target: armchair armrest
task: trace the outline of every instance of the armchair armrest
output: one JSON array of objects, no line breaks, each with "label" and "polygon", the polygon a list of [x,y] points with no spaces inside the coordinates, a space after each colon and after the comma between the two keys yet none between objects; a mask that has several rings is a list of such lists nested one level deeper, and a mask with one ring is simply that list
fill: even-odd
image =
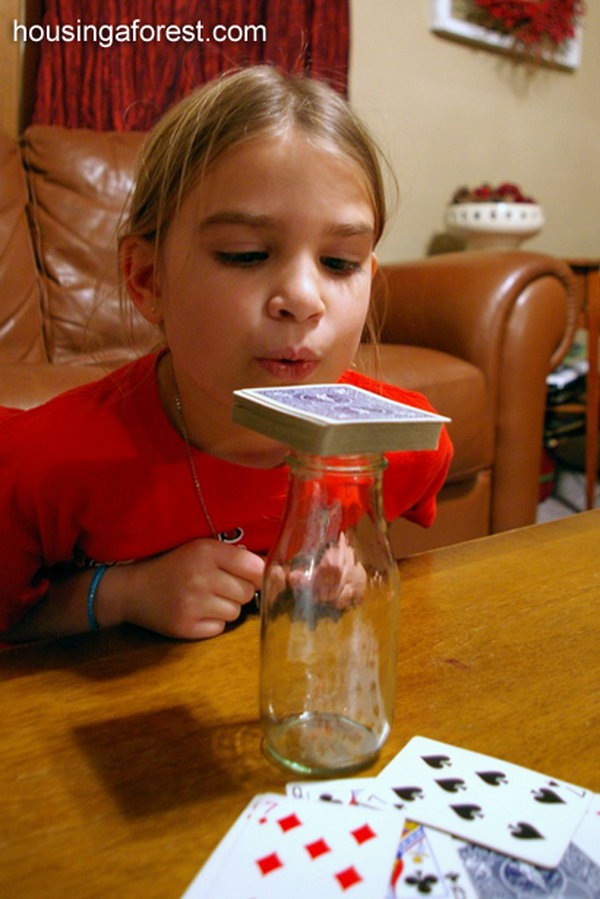
[{"label": "armchair armrest", "polygon": [[500,351],[511,315],[531,287],[541,288],[547,299],[547,318],[539,323],[542,328],[549,327],[552,332],[548,371],[552,370],[565,355],[572,341],[580,309],[574,293],[570,269],[563,261],[546,255],[513,251],[481,252],[450,253],[382,267],[387,289],[379,304],[380,317],[384,320],[381,342],[424,346],[457,356],[479,367],[489,378],[498,368]]},{"label": "armchair armrest", "polygon": [[20,409],[27,409],[47,401],[62,392],[100,378],[107,374],[108,369],[98,365],[80,365],[70,364],[13,362],[0,364],[0,407],[4,406]]},{"label": "armchair armrest", "polygon": [[580,300],[575,294],[571,272],[567,264],[550,256],[517,251],[477,252],[446,254],[382,268],[388,284],[387,297],[379,307],[383,324],[381,342],[425,347],[456,356],[478,367],[484,374],[493,425],[494,452],[490,532],[527,525],[535,521],[547,375],[564,357],[573,339],[580,312]]}]

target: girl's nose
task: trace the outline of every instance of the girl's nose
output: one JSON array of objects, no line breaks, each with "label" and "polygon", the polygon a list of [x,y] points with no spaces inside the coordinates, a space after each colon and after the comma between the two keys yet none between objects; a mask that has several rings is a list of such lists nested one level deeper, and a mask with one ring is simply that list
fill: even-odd
[{"label": "girl's nose", "polygon": [[319,282],[318,275],[312,264],[307,262],[288,266],[282,272],[280,277],[276,282],[267,306],[269,315],[274,318],[298,321],[305,321],[312,318],[317,319],[323,315],[325,307],[319,288]]}]

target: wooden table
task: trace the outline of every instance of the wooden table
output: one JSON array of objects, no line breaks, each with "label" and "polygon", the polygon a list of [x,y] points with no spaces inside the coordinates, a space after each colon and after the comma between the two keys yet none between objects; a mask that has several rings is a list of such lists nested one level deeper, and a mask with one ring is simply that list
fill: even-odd
[{"label": "wooden table", "polygon": [[[259,791],[281,791],[291,777],[272,766],[261,754],[257,709],[258,621],[250,619],[236,629],[211,641],[193,644],[174,642],[131,627],[0,652],[1,765],[0,784],[0,896],[12,899],[67,897],[178,897],[248,800]],[[600,641],[600,510],[415,556],[400,564],[403,588],[396,726],[379,760],[368,773],[376,773],[417,733],[491,754],[600,791]]]}]

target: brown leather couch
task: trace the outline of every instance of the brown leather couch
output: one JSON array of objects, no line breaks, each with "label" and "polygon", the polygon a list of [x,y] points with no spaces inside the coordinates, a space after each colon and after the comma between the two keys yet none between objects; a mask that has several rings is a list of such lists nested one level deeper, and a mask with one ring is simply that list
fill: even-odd
[{"label": "brown leather couch", "polygon": [[[428,531],[402,520],[393,526],[392,539],[398,556],[531,523],[536,510],[546,374],[560,361],[571,341],[578,313],[566,264],[546,255],[512,252],[453,253],[385,267],[389,290],[385,305],[380,367],[384,379],[425,393],[438,410],[453,419],[450,429],[456,451],[449,477],[440,495],[438,522]],[[92,379],[154,345],[157,335],[139,318],[123,329],[116,287],[115,229],[132,181],[141,134],[79,131],[37,125],[28,129],[20,144],[0,134],[0,405],[27,408],[69,387]]]}]

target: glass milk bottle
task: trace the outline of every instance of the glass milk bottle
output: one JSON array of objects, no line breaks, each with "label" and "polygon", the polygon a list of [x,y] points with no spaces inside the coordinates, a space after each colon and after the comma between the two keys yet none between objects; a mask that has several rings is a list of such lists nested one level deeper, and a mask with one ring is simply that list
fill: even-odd
[{"label": "glass milk bottle", "polygon": [[290,480],[287,505],[279,536],[267,560],[261,602],[261,652],[260,699],[265,751],[278,762],[300,774],[323,775],[342,774],[362,769],[375,759],[391,728],[394,707],[399,586],[398,570],[387,538],[382,499],[382,475],[387,461],[380,455],[368,454],[325,457],[295,451],[290,458]]}]

